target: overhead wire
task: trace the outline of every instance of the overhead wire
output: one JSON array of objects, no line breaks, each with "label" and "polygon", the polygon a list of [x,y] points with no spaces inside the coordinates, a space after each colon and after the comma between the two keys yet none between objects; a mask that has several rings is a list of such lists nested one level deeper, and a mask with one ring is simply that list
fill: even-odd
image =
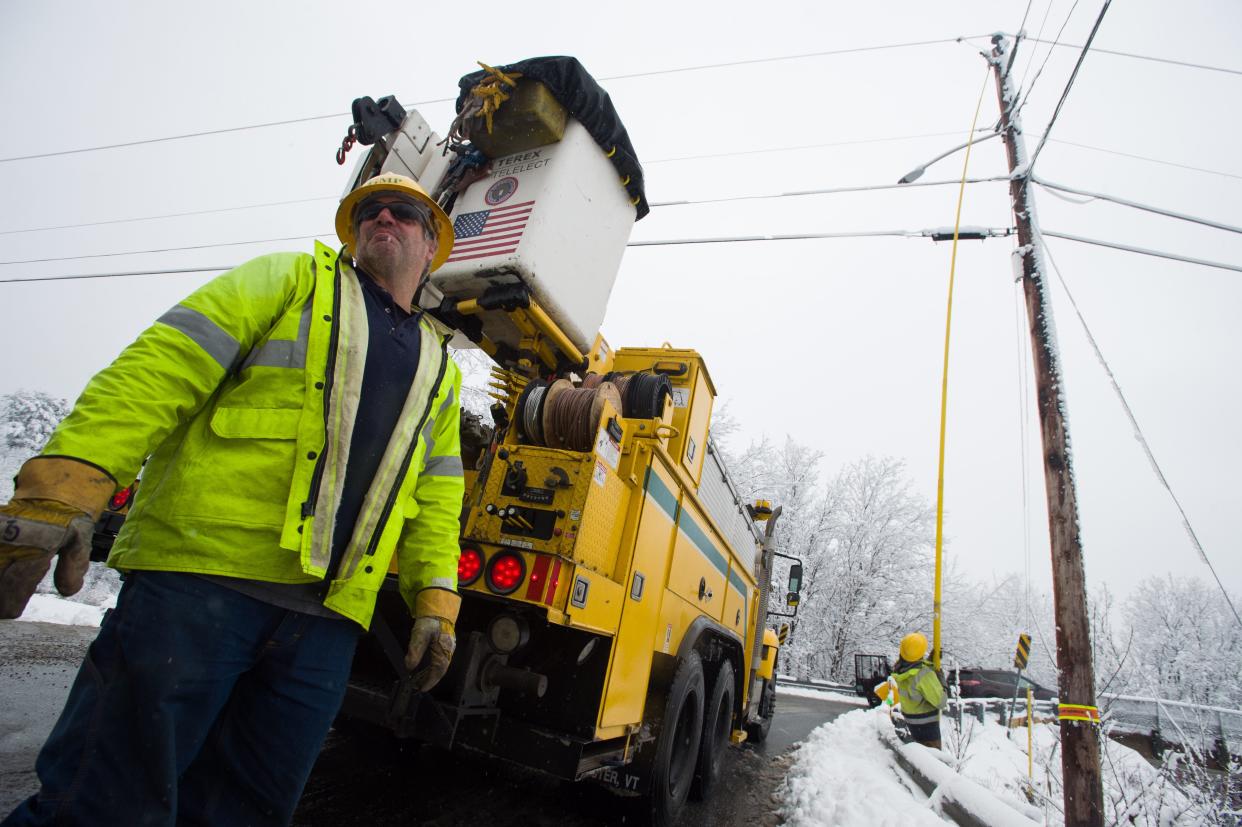
[{"label": "overhead wire", "polygon": [[1050,119],[1036,148],[1027,165],[1027,174],[1032,171],[1046,143],[1054,125],[1073,86],[1086,56],[1090,50],[1095,37],[1111,4],[1112,0],[1104,0],[1103,4],[1085,44],[1082,49]]},{"label": "overhead wire", "polygon": [[81,280],[158,275],[167,275],[205,272],[222,272],[233,269],[238,265],[194,267],[120,272],[66,275],[0,279],[0,283],[16,283]]},{"label": "overhead wire", "polygon": [[1144,255],[1172,260],[1213,268],[1242,272],[1242,266],[1191,257],[1096,239],[1092,239],[1075,235],[1050,230],[1041,229],[1041,235],[1052,237]]},{"label": "overhead wire", "polygon": [[[775,241],[885,237],[928,238],[935,241],[949,240],[950,230],[938,229],[864,231],[829,233],[799,233],[633,241],[627,243],[627,247],[664,246]],[[26,282],[123,277],[169,273],[226,270],[238,265],[231,265],[226,267],[191,268],[162,271],[130,271],[38,277],[0,278],[0,283],[22,283]],[[264,239],[226,244],[113,253],[96,256],[76,256],[59,259],[41,259],[40,262],[196,249],[323,237],[312,235],[273,239]],[[963,227],[963,235],[975,240],[1014,235],[1014,229],[1010,227],[997,228]]]},{"label": "overhead wire", "polygon": [[1110,195],[1092,192],[1050,182],[1042,179],[1034,175],[1030,175],[1031,180],[1045,189],[1069,193],[1094,199],[1102,200],[1183,221],[1235,233],[1242,233],[1242,227],[1184,214]]},{"label": "overhead wire", "polygon": [[[180,217],[188,217],[291,205],[320,201],[335,200],[337,196],[315,197],[209,209],[157,214],[127,218],[13,229],[0,230],[0,235],[7,235],[120,224]],[[699,155],[644,161],[645,165],[657,163],[728,157],[752,154],[762,154],[837,146],[854,145],[957,135],[957,131],[853,140],[821,144],[771,148]],[[869,186],[818,191],[812,194],[837,192],[865,191]],[[705,202],[677,201],[652,203],[651,207]],[[925,185],[956,184],[956,180],[940,182],[929,182]],[[877,185],[874,189],[888,189],[893,187],[886,185]],[[981,180],[1004,180],[998,178]]]},{"label": "overhead wire", "polygon": [[1212,174],[1237,179],[1242,179],[1242,174],[1238,174],[1217,170],[1178,163],[1141,155],[1133,154],[1094,146],[1058,138],[1050,138],[1051,142],[1129,158],[1199,172]]},{"label": "overhead wire", "polygon": [[[1237,69],[1192,62],[1122,51],[1106,49],[1097,47],[1093,50],[1097,53],[1130,58],[1171,65],[1242,76],[1242,69]],[[1063,43],[1058,41],[1051,43],[1051,47],[1082,48],[1079,44]],[[1037,37],[1027,39],[1041,43],[1050,43]]]},{"label": "overhead wire", "polygon": [[8,265],[42,263],[133,255],[139,255],[164,252],[174,252],[232,246],[301,240],[330,236],[331,232],[318,234],[227,242],[220,242],[208,244],[103,253],[21,260],[0,261],[0,265]]},{"label": "overhead wire", "polygon": [[834,147],[911,140],[926,138],[955,136],[961,133],[955,131],[940,132],[864,139],[856,139],[824,143],[762,148],[757,149],[715,153],[710,153],[644,160],[642,165],[647,166],[656,164],[694,160],[713,159],[760,154],[768,154]]},{"label": "overhead wire", "polygon": [[1033,4],[1033,0],[1028,0],[1026,8],[1021,22],[1017,30],[1020,34],[1024,31],[1026,22]]},{"label": "overhead wire", "polygon": [[[688,66],[600,77],[601,81],[619,80],[765,63],[783,61],[950,43],[982,36],[973,35],[968,37],[946,38],[840,49]],[[295,124],[350,116],[349,112],[336,112],[328,114],[273,121],[256,124],[200,131],[110,144],[0,158],[0,164],[136,146]],[[414,107],[454,101],[456,98],[440,98],[413,103]]]},{"label": "overhead wire", "polygon": [[[1024,93],[1019,87],[1019,94],[1020,100],[1014,109],[1015,114],[1020,114],[1036,84],[1048,63],[1053,51],[1051,46],[1045,55],[1044,59]],[[1058,43],[1077,7],[1079,0],[1075,0],[1066,16],[1059,30],[1053,43]]]},{"label": "overhead wire", "polygon": [[[627,246],[632,247],[727,243],[853,238],[883,237],[924,238],[931,238],[935,240],[950,240],[951,230],[941,229],[925,229],[920,231],[908,230],[888,230],[830,233],[798,233],[678,239],[666,239],[628,242]],[[1010,236],[1014,234],[1013,228],[970,228],[972,239],[981,240],[985,238]]]},{"label": "overhead wire", "polygon": [[[162,214],[59,225],[0,230],[0,235],[82,228],[181,217],[232,212],[330,200],[335,200],[337,196],[323,196],[311,198]],[[644,162],[646,164],[770,153],[865,143],[877,143],[929,137],[941,137],[960,134],[956,132],[944,132],[854,140],[815,145],[805,145],[677,157]],[[1177,168],[1242,180],[1242,175],[1103,148],[1052,137],[1051,142]],[[878,185],[803,191],[789,195],[816,194],[828,194],[874,190],[907,188],[915,186],[938,186],[956,184],[956,179],[930,182],[914,182],[902,185]],[[781,195],[746,196],[710,199],[653,202],[651,206],[675,206],[785,196]],[[983,183],[1008,179],[999,177],[972,179],[967,183]]]},{"label": "overhead wire", "polygon": [[[939,180],[935,181],[917,181],[909,183],[881,184],[816,189],[736,196],[724,196],[712,198],[654,202],[650,204],[653,209],[657,207],[684,206],[779,198],[875,191],[894,189],[909,189],[915,187],[924,187],[954,185],[960,184],[959,180]],[[969,179],[965,183],[972,184],[1008,181],[1008,176],[994,176],[985,178]]]},{"label": "overhead wire", "polygon": [[[1025,39],[1032,42],[1041,42],[1039,39],[1042,35],[1052,8],[1052,2],[1050,0],[1046,5],[1043,17],[1041,21],[1040,27],[1035,38],[1026,37]],[[1022,77],[1017,87],[1020,91],[1025,85],[1026,79],[1035,61],[1034,54],[1032,52],[1032,58],[1028,61]]]},{"label": "overhead wire", "polygon": [[335,200],[335,196],[325,196],[229,207],[198,210],[89,222],[18,229],[0,230],[0,235],[49,231],[131,223],[180,217],[188,217],[291,205],[329,200]]},{"label": "overhead wire", "polygon": [[1187,514],[1167,479],[1131,407],[1097,341],[1091,331],[1079,307],[1046,243],[1043,246],[1059,282],[1076,315],[1091,348],[1102,367],[1114,392],[1117,397],[1132,428],[1135,439],[1140,445],[1158,480],[1173,502],[1181,517],[1183,526],[1194,548],[1202,562],[1207,565],[1240,627],[1242,627],[1242,617],[1230,598],[1194,529]]},{"label": "overhead wire", "polygon": [[[737,201],[836,194],[905,188],[958,184],[958,181],[947,180],[941,181],[916,182],[902,185],[884,184],[832,188],[704,199],[692,199],[664,202],[652,202],[650,207],[684,206]],[[287,238],[259,239],[254,241],[224,242],[218,244],[152,249],[23,260],[0,261],[0,265],[25,264],[115,256],[200,249],[217,246],[233,246],[251,243],[263,243],[316,237],[314,234]],[[967,184],[1008,181],[1004,175],[989,178],[969,179]],[[172,216],[154,216],[145,218],[121,219],[114,222],[98,222],[102,224],[147,220]],[[254,205],[235,209],[251,209],[269,205]],[[200,214],[216,211],[201,211],[187,214]]]}]

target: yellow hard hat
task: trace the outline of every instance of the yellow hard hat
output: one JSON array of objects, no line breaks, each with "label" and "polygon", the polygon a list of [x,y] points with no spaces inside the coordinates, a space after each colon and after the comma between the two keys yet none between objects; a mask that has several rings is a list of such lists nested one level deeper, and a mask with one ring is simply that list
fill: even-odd
[{"label": "yellow hard hat", "polygon": [[901,640],[899,652],[902,659],[908,662],[915,662],[921,660],[927,652],[928,642],[925,636],[919,632],[914,632],[907,635]]},{"label": "yellow hard hat", "polygon": [[437,225],[438,248],[431,264],[431,270],[437,270],[451,254],[454,238],[453,226],[448,216],[420,184],[410,177],[393,173],[383,173],[371,178],[347,194],[340,202],[335,219],[337,235],[346,246],[349,253],[353,254],[352,245],[355,240],[354,231],[353,213],[358,204],[369,196],[382,192],[389,192],[410,197],[428,206]]}]

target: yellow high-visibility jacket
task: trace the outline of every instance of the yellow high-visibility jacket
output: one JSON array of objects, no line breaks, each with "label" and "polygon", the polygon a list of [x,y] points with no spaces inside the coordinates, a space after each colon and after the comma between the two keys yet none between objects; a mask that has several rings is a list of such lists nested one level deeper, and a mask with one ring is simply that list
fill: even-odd
[{"label": "yellow high-visibility jacket", "polygon": [[[107,562],[118,569],[183,571],[283,583],[322,581],[330,561],[334,517],[341,495],[353,423],[356,416],[368,341],[367,315],[357,274],[332,250],[317,242],[315,254],[265,255],[217,277],[169,311],[90,381],[70,414],[56,430],[42,454],[80,459],[104,469],[122,485],[134,479],[149,456],[139,493]],[[423,588],[456,589],[459,517],[464,492],[458,427],[461,372],[447,355],[448,331],[424,316],[416,375],[324,604],[367,628],[393,554],[397,554],[401,592],[412,612],[415,594]]]},{"label": "yellow high-visibility jacket", "polygon": [[923,660],[917,663],[908,665],[900,671],[896,671],[904,664],[898,664],[891,676],[898,690],[900,707],[903,717],[907,722],[916,724],[931,723],[939,720],[940,710],[947,705],[947,695],[940,678],[930,662]]}]

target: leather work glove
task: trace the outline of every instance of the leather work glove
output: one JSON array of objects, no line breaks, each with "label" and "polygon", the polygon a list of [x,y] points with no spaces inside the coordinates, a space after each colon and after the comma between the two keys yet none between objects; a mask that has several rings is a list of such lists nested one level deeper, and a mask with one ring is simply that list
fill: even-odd
[{"label": "leather work glove", "polygon": [[455,592],[437,588],[427,588],[416,594],[414,623],[404,661],[415,689],[425,692],[431,689],[443,676],[448,668],[455,649],[455,630],[454,625],[461,602],[460,596]]},{"label": "leather work glove", "polygon": [[115,481],[104,472],[83,462],[61,457],[36,457],[26,462],[18,473],[12,501],[0,507],[0,620],[20,617],[34,591],[49,569],[53,557],[58,556],[54,579],[57,590],[68,597],[80,591],[87,570],[94,524],[116,488]]}]

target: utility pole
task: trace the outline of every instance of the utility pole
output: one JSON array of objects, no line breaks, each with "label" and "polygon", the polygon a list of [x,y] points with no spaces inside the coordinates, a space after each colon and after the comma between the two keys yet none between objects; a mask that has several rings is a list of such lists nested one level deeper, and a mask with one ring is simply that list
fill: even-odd
[{"label": "utility pole", "polygon": [[994,35],[991,61],[995,74],[1001,114],[1001,128],[1009,162],[1011,200],[1017,228],[1027,315],[1031,335],[1043,452],[1053,576],[1059,682],[1064,812],[1066,827],[1102,827],[1104,822],[1094,677],[1079,523],[1061,391],[1059,356],[1053,345],[1054,327],[1029,178],[1030,170],[1019,118],[1013,110],[1017,96],[1008,71],[1014,57],[1004,36]]}]

